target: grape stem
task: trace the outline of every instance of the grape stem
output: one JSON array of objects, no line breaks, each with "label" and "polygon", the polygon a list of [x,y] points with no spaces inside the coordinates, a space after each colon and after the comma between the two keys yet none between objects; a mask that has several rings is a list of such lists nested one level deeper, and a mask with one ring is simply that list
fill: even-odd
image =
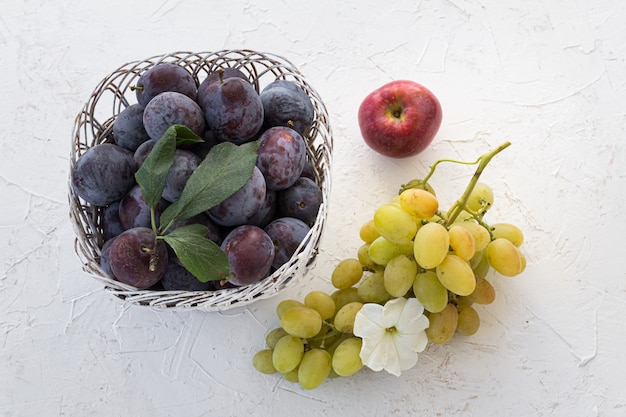
[{"label": "grape stem", "polygon": [[462,210],[466,209],[467,202],[480,176],[493,157],[512,144],[507,141],[491,151],[479,157],[473,164],[479,164],[466,189],[460,198],[454,203],[449,211],[445,225],[448,227],[454,222]]}]

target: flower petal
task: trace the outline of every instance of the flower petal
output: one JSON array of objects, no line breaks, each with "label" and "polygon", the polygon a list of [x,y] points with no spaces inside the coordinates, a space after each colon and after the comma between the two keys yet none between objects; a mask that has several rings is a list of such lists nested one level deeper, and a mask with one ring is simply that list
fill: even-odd
[{"label": "flower petal", "polygon": [[416,298],[410,298],[403,304],[403,309],[396,325],[396,328],[402,333],[417,333],[427,328],[429,324],[428,319],[423,314],[424,309],[423,307]]},{"label": "flower petal", "polygon": [[395,345],[392,334],[389,332],[385,332],[385,335],[376,346],[373,346],[367,356],[362,358],[363,363],[371,369],[377,371],[384,369],[396,376],[400,374],[397,370],[399,366],[399,361]]},{"label": "flower petal", "polygon": [[381,324],[384,328],[397,327],[397,325],[402,316],[404,308],[408,300],[405,298],[401,297],[399,298],[395,298],[390,300],[385,303],[381,320]]}]

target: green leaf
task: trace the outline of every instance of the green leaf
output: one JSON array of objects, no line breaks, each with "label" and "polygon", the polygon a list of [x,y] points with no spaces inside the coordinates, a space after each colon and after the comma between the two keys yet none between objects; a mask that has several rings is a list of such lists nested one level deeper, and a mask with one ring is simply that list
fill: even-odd
[{"label": "green leaf", "polygon": [[173,125],[172,127],[174,128],[176,137],[176,146],[182,145],[193,144],[204,142],[204,140],[190,129],[183,125]]},{"label": "green leaf", "polygon": [[188,180],[178,200],[170,205],[161,215],[161,224],[168,225],[175,221],[181,221],[203,212],[222,202],[241,188],[250,179],[257,157],[258,141],[253,141],[238,146],[228,142],[221,143],[213,147],[205,159],[196,169]]},{"label": "green leaf", "polygon": [[178,228],[163,236],[163,238],[169,246],[173,249],[183,266],[196,277],[199,281],[204,282],[226,279],[229,273],[229,264],[227,256],[216,243],[204,237],[209,229],[201,224],[192,224]]}]

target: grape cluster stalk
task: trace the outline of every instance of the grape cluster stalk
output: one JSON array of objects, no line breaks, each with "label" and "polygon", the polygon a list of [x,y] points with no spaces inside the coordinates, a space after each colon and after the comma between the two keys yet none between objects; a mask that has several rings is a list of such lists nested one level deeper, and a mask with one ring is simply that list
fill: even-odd
[{"label": "grape cluster stalk", "polygon": [[[526,259],[520,248],[524,241],[523,233],[519,227],[507,222],[487,222],[486,217],[494,202],[494,191],[479,179],[485,168],[497,154],[511,145],[506,142],[472,162],[441,159],[434,163],[425,178],[412,180],[401,186],[397,195],[377,208],[372,217],[359,228],[359,235],[363,243],[356,252],[356,256],[346,258],[337,263],[330,277],[334,292],[312,291],[302,301],[287,299],[277,305],[276,311],[280,324],[267,334],[265,348],[257,352],[253,359],[253,367],[265,374],[280,373],[286,380],[299,383],[304,389],[314,389],[330,378],[353,375],[374,361],[364,350],[368,335],[355,335],[355,323],[368,303],[384,306],[391,300],[415,298],[423,308],[423,315],[429,320],[425,332],[429,343],[446,344],[456,333],[462,337],[474,335],[480,328],[479,310],[496,299],[496,291],[491,282],[497,275],[512,277],[521,274],[526,266]],[[435,191],[429,183],[437,168],[443,162],[478,165],[464,192],[447,211],[441,209]],[[383,368],[395,374],[378,360],[385,354],[377,356],[376,370]],[[392,325],[387,331],[396,332]],[[388,367],[397,369],[397,363]]]}]

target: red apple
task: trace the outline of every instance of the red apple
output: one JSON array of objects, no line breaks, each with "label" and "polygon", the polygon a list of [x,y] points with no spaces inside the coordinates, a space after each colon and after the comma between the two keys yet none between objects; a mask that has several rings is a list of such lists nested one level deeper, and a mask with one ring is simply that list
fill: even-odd
[{"label": "red apple", "polygon": [[358,113],[358,121],[363,139],[370,148],[383,155],[396,158],[412,156],[422,152],[433,140],[441,124],[442,114],[440,103],[433,93],[425,87],[415,82],[407,80],[397,80],[384,85],[371,93],[363,100]]}]

